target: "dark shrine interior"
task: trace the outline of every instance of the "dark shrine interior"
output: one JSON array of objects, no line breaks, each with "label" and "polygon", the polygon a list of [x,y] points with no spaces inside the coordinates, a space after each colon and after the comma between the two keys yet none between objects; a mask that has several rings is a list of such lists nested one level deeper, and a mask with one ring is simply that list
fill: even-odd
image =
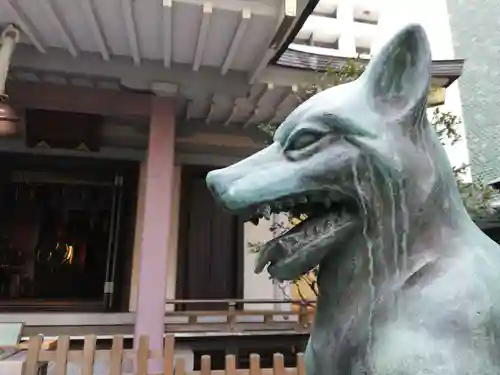
[{"label": "dark shrine interior", "polygon": [[[34,307],[38,309],[84,311],[117,309],[120,295],[127,278],[123,267],[130,257],[131,247],[130,229],[123,231],[124,226],[134,225],[135,202],[137,165],[121,165],[117,162],[98,162],[84,158],[67,158],[32,155],[25,156],[8,154],[0,156],[3,166],[0,181],[0,306],[19,311],[31,311]],[[106,284],[114,286],[113,292],[105,292]]]},{"label": "dark shrine interior", "polygon": [[29,297],[54,299],[69,298],[101,299],[105,276],[106,250],[110,229],[110,222],[112,203],[112,191],[111,187],[48,182],[30,181],[24,182],[17,179],[4,183],[1,200],[0,245],[1,263],[7,266],[2,268],[0,288],[1,295],[13,298]]}]

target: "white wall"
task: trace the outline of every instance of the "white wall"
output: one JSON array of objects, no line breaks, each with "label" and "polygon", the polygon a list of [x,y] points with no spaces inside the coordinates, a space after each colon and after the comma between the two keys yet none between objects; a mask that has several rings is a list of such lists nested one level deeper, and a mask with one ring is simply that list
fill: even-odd
[{"label": "white wall", "polygon": [[[270,229],[274,221],[280,221],[285,222],[286,218],[281,215],[274,215],[271,220],[261,220],[257,226],[251,223],[245,223],[244,230],[244,239],[245,243],[244,248],[245,253],[244,258],[244,299],[273,299],[278,300],[290,295],[290,288],[282,287],[278,284],[272,281],[265,270],[260,274],[255,274],[254,269],[255,263],[257,258],[257,254],[253,253],[248,243],[265,242],[270,240],[274,237]],[[287,310],[291,306],[282,304],[251,304],[247,304],[244,309],[276,309]]]},{"label": "white wall", "polygon": [[[457,132],[461,135],[461,139],[453,145],[449,144],[445,145],[445,148],[451,163],[455,167],[459,167],[463,165],[470,165],[469,153],[465,137],[466,133],[465,124],[461,121],[457,126]],[[445,105],[441,106],[441,111],[448,111],[456,115],[462,120],[462,111],[459,86],[457,81],[447,88],[446,93]],[[463,177],[464,181],[468,182],[472,181],[472,177],[470,169],[469,167]]]},{"label": "white wall", "polygon": [[[254,270],[257,254],[253,253],[248,243],[265,242],[273,238],[270,228],[272,224],[272,220],[260,220],[259,225],[255,226],[254,224],[248,222],[244,224],[244,282],[244,299],[274,299],[275,292],[272,280],[270,280],[266,272],[259,274],[255,274]],[[272,305],[267,304],[265,305],[246,305],[244,309],[273,309]]]}]

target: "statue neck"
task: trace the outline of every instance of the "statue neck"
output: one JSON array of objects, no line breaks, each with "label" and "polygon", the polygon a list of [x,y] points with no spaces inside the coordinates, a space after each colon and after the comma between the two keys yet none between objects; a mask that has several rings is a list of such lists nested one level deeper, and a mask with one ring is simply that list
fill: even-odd
[{"label": "statue neck", "polygon": [[319,288],[319,294],[327,299],[331,296],[335,300],[346,291],[354,293],[367,293],[366,279],[370,280],[377,292],[387,285],[393,285],[403,284],[407,278],[426,263],[456,250],[457,245],[468,246],[463,242],[473,238],[477,240],[486,236],[472,222],[464,208],[458,204],[445,210],[438,209],[430,204],[428,208],[424,207],[418,214],[412,214],[410,210],[396,210],[396,215],[387,210],[385,215],[378,216],[378,220],[370,220],[364,233],[360,233],[341,249],[333,249],[320,265]]}]

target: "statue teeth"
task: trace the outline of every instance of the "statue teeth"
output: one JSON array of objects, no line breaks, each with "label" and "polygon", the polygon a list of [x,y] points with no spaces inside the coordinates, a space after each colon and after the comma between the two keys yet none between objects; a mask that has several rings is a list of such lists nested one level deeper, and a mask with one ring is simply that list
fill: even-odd
[{"label": "statue teeth", "polygon": [[301,212],[296,209],[292,209],[290,213],[294,216],[296,217],[300,217],[301,213]]},{"label": "statue teeth", "polygon": [[327,230],[333,227],[333,223],[332,221],[328,219],[327,221],[326,219],[324,226],[325,230]]},{"label": "statue teeth", "polygon": [[332,200],[328,197],[326,197],[324,201],[324,204],[327,209],[330,208],[331,204],[332,204]]},{"label": "statue teeth", "polygon": [[262,206],[261,209],[262,215],[268,220],[270,220],[271,216],[271,208],[269,204]]},{"label": "statue teeth", "polygon": [[339,221],[342,222],[346,221],[347,216],[347,212],[344,210],[343,209],[340,213],[339,217]]}]

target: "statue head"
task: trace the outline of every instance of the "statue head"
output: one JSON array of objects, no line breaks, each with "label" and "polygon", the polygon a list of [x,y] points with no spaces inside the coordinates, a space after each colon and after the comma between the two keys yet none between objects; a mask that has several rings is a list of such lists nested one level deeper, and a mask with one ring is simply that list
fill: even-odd
[{"label": "statue head", "polygon": [[384,218],[397,218],[399,213],[404,213],[410,220],[443,216],[454,207],[458,210],[462,209],[451,167],[440,143],[426,116],[427,100],[430,84],[431,53],[426,34],[420,26],[410,25],[398,32],[369,63],[361,77],[352,82],[327,89],[315,95],[297,107],[276,130],[272,144],[251,156],[231,166],[210,172],[207,177],[207,183],[215,198],[229,211],[254,220],[270,214],[291,211],[303,214],[308,218],[286,233],[263,245],[256,268],[259,273],[267,264],[270,275],[281,280],[293,279],[319,265],[331,251],[346,251],[353,240],[360,236],[384,236],[379,232],[392,230]]}]

